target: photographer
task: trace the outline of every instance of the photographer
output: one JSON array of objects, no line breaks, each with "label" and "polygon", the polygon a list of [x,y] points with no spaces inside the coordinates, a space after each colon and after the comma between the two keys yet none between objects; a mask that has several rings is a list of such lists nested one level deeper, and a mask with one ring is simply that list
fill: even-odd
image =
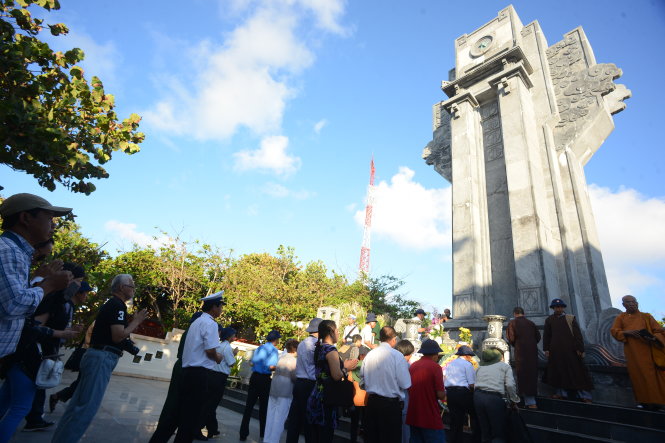
[{"label": "photographer", "polygon": [[80,381],[75,393],[59,423],[54,435],[52,442],[70,443],[79,441],[94,417],[100,405],[109,382],[112,372],[124,350],[134,354],[138,351],[129,339],[130,333],[143,322],[146,317],[146,309],[142,310],[136,314],[131,322],[127,325],[127,313],[126,302],[134,298],[135,288],[132,276],[128,274],[119,274],[112,280],[111,287],[112,296],[100,309],[96,319],[91,338],[91,345],[82,358],[80,365]]}]

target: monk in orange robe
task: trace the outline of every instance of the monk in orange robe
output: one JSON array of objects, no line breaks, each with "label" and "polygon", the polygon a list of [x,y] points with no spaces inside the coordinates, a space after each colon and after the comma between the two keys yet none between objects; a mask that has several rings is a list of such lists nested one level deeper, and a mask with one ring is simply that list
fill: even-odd
[{"label": "monk in orange robe", "polygon": [[650,314],[639,312],[636,298],[628,295],[621,299],[626,312],[618,315],[611,328],[611,334],[615,339],[624,343],[624,352],[626,357],[628,372],[631,379],[635,398],[639,404],[648,409],[654,409],[661,405],[665,405],[665,371],[657,368],[653,359],[651,347],[655,346],[641,336],[640,331],[644,334],[644,330],[651,330],[651,334],[662,343],[665,344],[665,328],[661,327]]}]

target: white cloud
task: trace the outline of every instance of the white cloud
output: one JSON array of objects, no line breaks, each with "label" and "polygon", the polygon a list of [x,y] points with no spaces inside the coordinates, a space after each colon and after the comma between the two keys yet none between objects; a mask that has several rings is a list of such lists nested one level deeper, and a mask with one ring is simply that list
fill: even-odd
[{"label": "white cloud", "polygon": [[589,187],[589,195],[591,200],[597,226],[611,294],[616,303],[622,296],[629,293],[638,294],[647,288],[659,287],[665,290],[665,282],[662,277],[665,273],[665,236],[662,231],[665,224],[665,199],[645,197],[633,189],[621,188],[616,193],[609,189],[592,184]]},{"label": "white cloud", "polygon": [[323,119],[319,121],[314,125],[314,129],[315,133],[319,134],[321,131],[327,124],[328,123],[326,119]]},{"label": "white cloud", "polygon": [[313,12],[317,23],[317,26],[330,32],[341,35],[347,35],[348,31],[339,22],[340,19],[344,12],[346,1],[320,0],[300,0],[300,3],[306,8]]},{"label": "white cloud", "polygon": [[106,230],[116,235],[120,241],[127,241],[140,246],[148,246],[156,248],[173,242],[169,237],[163,234],[155,237],[139,231],[136,229],[138,225],[131,223],[125,223],[114,220],[110,220],[106,222],[104,226]]},{"label": "white cloud", "polygon": [[[451,248],[451,187],[427,189],[413,180],[414,171],[406,167],[400,167],[399,172],[392,177],[389,183],[382,181],[375,186],[374,195],[372,226],[373,235],[386,236],[396,243],[406,247],[422,250],[434,248]],[[365,209],[356,211],[354,217],[357,223],[362,226],[365,219]]]},{"label": "white cloud", "polygon": [[306,190],[293,191],[282,185],[277,183],[269,182],[263,186],[262,192],[273,197],[278,198],[285,198],[290,197],[294,198],[298,200],[304,200],[310,198],[316,194]]},{"label": "white cloud", "polygon": [[314,0],[279,0],[268,2],[237,2],[233,8],[252,8],[247,19],[226,36],[223,45],[208,41],[200,42],[191,53],[191,67],[180,77],[171,76],[157,80],[164,85],[163,98],[150,109],[143,112],[147,122],[159,129],[180,135],[190,135],[200,140],[225,140],[242,127],[261,135],[280,130],[287,101],[297,94],[293,80],[313,63],[315,57],[307,42],[297,37],[306,25],[305,12],[313,12],[318,26],[325,31],[340,34],[342,29],[338,21],[344,11],[344,1],[327,0],[323,2]]},{"label": "white cloud", "polygon": [[286,176],[293,173],[299,169],[302,161],[299,157],[291,156],[286,152],[289,141],[288,137],[282,136],[271,136],[263,138],[260,148],[256,150],[244,150],[233,154],[235,161],[234,168],[238,171],[258,170],[265,172],[271,172],[280,175]]}]

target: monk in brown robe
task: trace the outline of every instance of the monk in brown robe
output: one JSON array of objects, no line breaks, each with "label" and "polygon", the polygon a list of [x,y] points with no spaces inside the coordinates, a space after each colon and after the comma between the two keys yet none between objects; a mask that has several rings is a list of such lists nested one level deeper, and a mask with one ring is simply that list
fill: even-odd
[{"label": "monk in brown robe", "polygon": [[532,409],[537,409],[535,397],[537,393],[538,355],[537,343],[541,340],[541,336],[535,324],[524,316],[524,310],[520,307],[515,307],[513,311],[514,319],[509,322],[506,332],[506,336],[509,343],[514,347],[515,371],[517,378],[519,394],[523,396],[525,407]]},{"label": "monk in brown robe", "polygon": [[611,334],[615,339],[624,343],[624,351],[626,358],[629,376],[632,382],[635,399],[641,406],[647,409],[656,409],[658,405],[665,405],[665,371],[657,368],[653,359],[651,347],[654,346],[648,339],[639,334],[645,330],[665,345],[665,328],[661,327],[650,314],[640,312],[636,298],[628,294],[621,299],[626,312],[617,316],[611,328]]},{"label": "monk in brown robe", "polygon": [[553,299],[550,306],[555,312],[545,320],[543,339],[543,349],[548,362],[544,382],[558,389],[553,398],[559,398],[568,397],[568,392],[575,391],[581,400],[586,403],[591,403],[591,392],[593,385],[590,374],[583,362],[584,350],[584,343],[582,334],[576,318],[572,315],[565,314],[566,303],[559,299]]}]

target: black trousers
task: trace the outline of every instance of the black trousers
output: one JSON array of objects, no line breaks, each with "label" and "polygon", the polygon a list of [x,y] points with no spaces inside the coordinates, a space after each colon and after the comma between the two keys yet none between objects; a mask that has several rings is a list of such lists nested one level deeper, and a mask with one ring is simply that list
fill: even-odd
[{"label": "black trousers", "polygon": [[78,376],[69,386],[64,388],[56,393],[58,400],[62,402],[67,402],[73,395],[79,382],[80,378],[80,372],[78,372]]},{"label": "black trousers", "polygon": [[228,375],[220,372],[214,372],[210,380],[208,403],[204,407],[204,416],[203,425],[201,428],[206,427],[209,435],[219,433],[219,427],[216,415],[217,408],[221,401],[225,390]]},{"label": "black trousers", "polygon": [[294,383],[292,404],[291,404],[287,421],[287,434],[286,443],[298,443],[300,432],[304,429],[304,434],[306,443],[313,443],[312,432],[312,428],[306,418],[307,401],[315,385],[315,381],[301,378],[298,378]]},{"label": "black trousers", "polygon": [[158,422],[157,427],[148,443],[166,443],[177,429],[178,425],[180,409],[179,407],[181,378],[182,374],[181,360],[177,359],[174,365],[167,394]]},{"label": "black trousers", "polygon": [[480,426],[482,442],[502,443],[506,442],[506,419],[507,407],[501,395],[477,390],[474,393],[474,403]]},{"label": "black trousers", "polygon": [[179,390],[180,408],[178,427],[174,443],[192,443],[194,435],[200,432],[201,418],[203,410],[208,394],[208,389],[213,375],[213,371],[202,367],[187,367],[182,369],[181,386]]},{"label": "black trousers", "polygon": [[480,431],[474,404],[473,392],[470,389],[462,387],[446,387],[447,401],[448,407],[450,411],[450,431],[449,435],[451,443],[460,443],[464,442],[463,426],[466,420],[467,413],[471,419],[472,437],[474,442],[480,442]]},{"label": "black trousers", "polygon": [[364,432],[364,443],[400,443],[402,438],[402,402],[395,398],[388,398],[369,393],[365,409]]},{"label": "black trousers", "polygon": [[263,438],[265,431],[267,412],[271,382],[271,375],[253,372],[250,378],[247,399],[240,429],[239,433],[241,439],[246,439],[249,434],[249,423],[252,413],[255,404],[258,398],[259,406],[260,438]]},{"label": "black trousers", "polygon": [[312,441],[316,443],[332,443],[334,435],[334,430],[332,416],[333,418],[333,410],[336,408],[332,406],[324,406],[324,425],[311,425]]},{"label": "black trousers", "polygon": [[34,396],[32,405],[31,409],[27,415],[25,416],[26,424],[36,424],[40,423],[44,421],[43,416],[44,411],[45,393],[45,389],[37,389]]},{"label": "black trousers", "polygon": [[364,423],[364,417],[365,407],[354,406],[349,408],[349,412],[351,420],[350,431],[350,437],[351,443],[357,443],[357,439],[359,430]]}]

